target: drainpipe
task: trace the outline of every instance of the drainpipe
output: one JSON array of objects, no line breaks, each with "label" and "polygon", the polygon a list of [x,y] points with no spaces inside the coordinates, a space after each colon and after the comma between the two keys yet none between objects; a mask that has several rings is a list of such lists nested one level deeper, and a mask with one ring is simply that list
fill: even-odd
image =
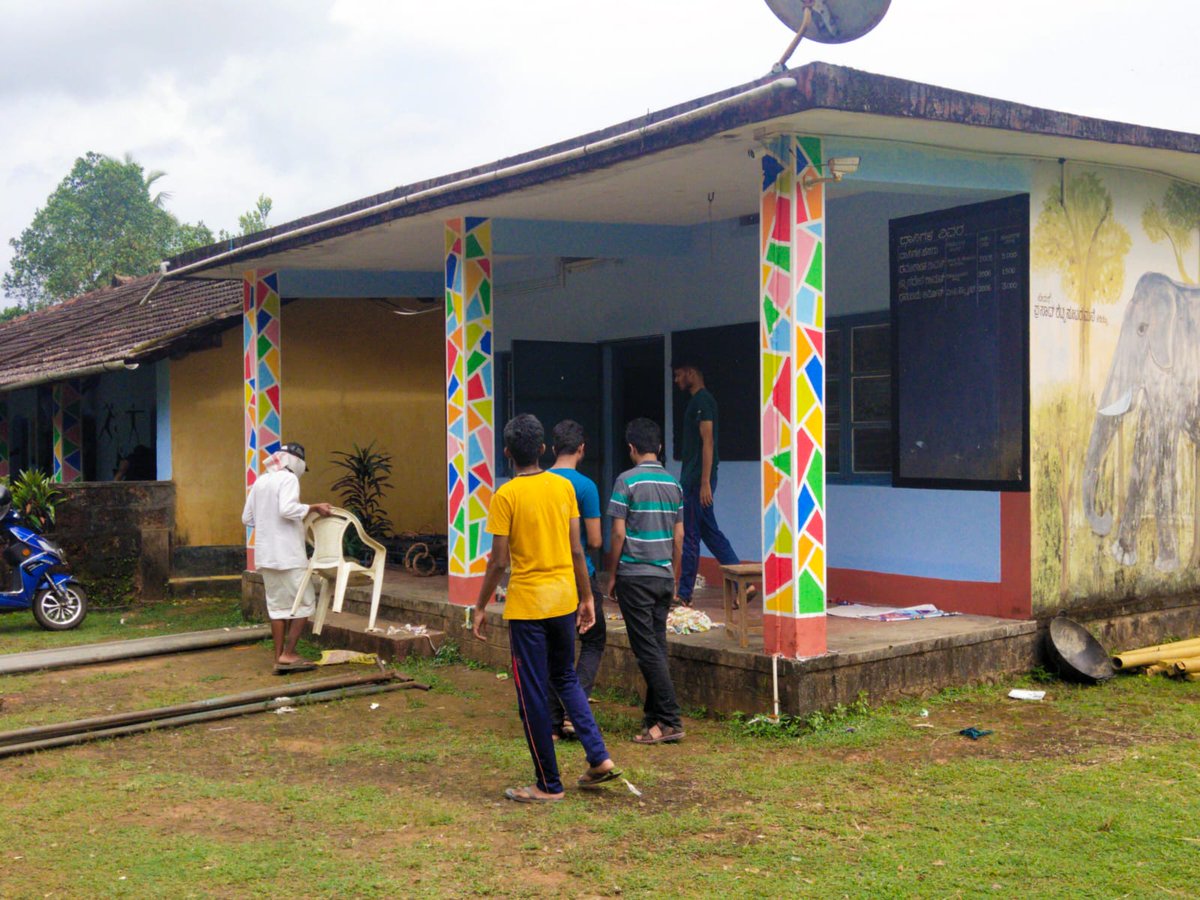
[{"label": "drainpipe", "polygon": [[574,160],[622,146],[669,128],[679,126],[756,97],[783,89],[795,89],[797,80],[789,75],[674,116],[591,143],[536,159],[459,179],[339,216],[270,236],[171,270],[167,262],[162,263],[167,278],[181,277],[195,271],[209,268],[225,260],[256,250],[265,249],[278,243],[328,228],[355,221],[465,188],[519,175],[549,166]]},{"label": "drainpipe", "polygon": [[0,390],[9,392],[40,385],[73,379],[85,378],[94,375],[113,371],[132,370],[138,368],[139,363],[125,360],[118,360],[93,365],[80,369],[57,373],[50,377],[39,376],[6,385],[0,385]]}]

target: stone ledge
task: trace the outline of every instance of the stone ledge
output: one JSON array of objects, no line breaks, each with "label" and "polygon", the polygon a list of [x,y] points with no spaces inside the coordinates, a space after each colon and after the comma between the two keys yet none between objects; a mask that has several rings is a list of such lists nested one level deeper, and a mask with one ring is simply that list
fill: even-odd
[{"label": "stone ledge", "polygon": [[[803,660],[778,660],[781,710],[798,715],[851,702],[864,692],[872,703],[930,694],[948,687],[990,681],[1031,669],[1038,661],[1039,636],[1037,622],[1006,622],[983,627],[970,634],[958,634]],[[670,667],[681,705],[688,709],[703,708],[720,714],[770,712],[772,707],[772,659],[759,652],[717,642],[724,636],[716,630],[702,635],[669,638]],[[381,619],[427,625],[458,645],[463,655],[492,666],[511,666],[506,627],[500,610],[488,610],[488,640],[480,643],[470,632],[463,607],[454,607],[446,602],[392,593],[381,603]],[[598,676],[598,685],[639,693],[644,685],[625,632],[610,630],[605,654]],[[243,581],[243,611],[248,615],[262,614],[261,576],[246,572]],[[368,595],[363,590],[348,591],[344,611],[363,617],[369,610]]]}]

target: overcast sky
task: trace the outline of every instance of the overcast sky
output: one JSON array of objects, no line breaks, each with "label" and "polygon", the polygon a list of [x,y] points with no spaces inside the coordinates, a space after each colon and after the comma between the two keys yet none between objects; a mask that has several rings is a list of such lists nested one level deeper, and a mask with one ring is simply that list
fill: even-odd
[{"label": "overcast sky", "polygon": [[[0,0],[0,270],[8,270],[10,246],[79,156],[91,150],[119,157],[129,153],[146,167],[169,173],[158,185],[172,194],[167,207],[182,220],[233,229],[261,192],[274,199],[273,224],[372,193],[537,147],[764,75],[790,37],[762,0],[457,0]],[[1200,134],[1200,4],[1193,0],[894,0],[886,19],[866,37],[841,46],[802,43],[791,64],[819,60],[1075,113]]]}]

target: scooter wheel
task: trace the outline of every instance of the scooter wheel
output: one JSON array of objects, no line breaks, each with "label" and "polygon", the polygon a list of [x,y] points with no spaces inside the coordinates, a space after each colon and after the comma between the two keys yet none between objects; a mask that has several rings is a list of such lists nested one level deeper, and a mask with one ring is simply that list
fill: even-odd
[{"label": "scooter wheel", "polygon": [[35,619],[42,628],[54,631],[70,630],[78,626],[83,620],[87,611],[88,599],[85,591],[79,584],[69,583],[61,586],[62,597],[45,587],[36,594],[32,609]]}]

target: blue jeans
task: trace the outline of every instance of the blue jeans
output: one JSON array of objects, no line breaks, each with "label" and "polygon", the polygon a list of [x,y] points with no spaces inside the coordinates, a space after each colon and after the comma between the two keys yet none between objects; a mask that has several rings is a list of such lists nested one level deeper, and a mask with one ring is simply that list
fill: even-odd
[{"label": "blue jeans", "polygon": [[552,732],[550,703],[555,694],[559,697],[574,725],[590,766],[597,766],[609,758],[603,739],[578,680],[573,665],[576,635],[576,613],[542,620],[508,620],[510,646],[512,653],[514,687],[517,695],[519,711],[533,764],[537,787],[544,792],[561,793],[563,788],[558,769]]},{"label": "blue jeans", "polygon": [[717,479],[711,479],[711,485],[714,501],[712,506],[705,507],[701,505],[699,484],[684,488],[684,535],[678,596],[681,601],[690,602],[698,569],[700,544],[701,540],[721,565],[731,565],[739,563],[740,559],[718,526],[715,515],[715,497],[717,486]]}]

